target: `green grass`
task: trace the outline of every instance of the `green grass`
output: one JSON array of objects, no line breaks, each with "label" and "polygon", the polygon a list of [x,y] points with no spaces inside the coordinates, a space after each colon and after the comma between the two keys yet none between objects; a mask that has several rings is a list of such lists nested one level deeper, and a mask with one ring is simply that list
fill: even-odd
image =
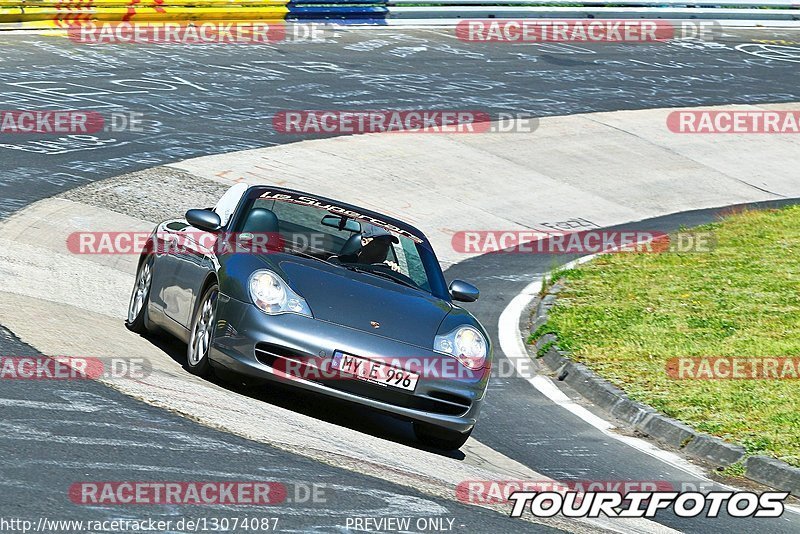
[{"label": "green grass", "polygon": [[766,454],[800,467],[800,380],[675,380],[666,375],[665,362],[674,357],[725,356],[729,357],[800,356],[800,206],[779,210],[740,213],[700,229],[716,233],[717,245],[711,253],[613,254],[562,274],[566,284],[543,331],[556,331],[562,348],[573,351],[573,356],[628,393],[631,398],[645,403],[700,430],[743,445],[750,454]]}]

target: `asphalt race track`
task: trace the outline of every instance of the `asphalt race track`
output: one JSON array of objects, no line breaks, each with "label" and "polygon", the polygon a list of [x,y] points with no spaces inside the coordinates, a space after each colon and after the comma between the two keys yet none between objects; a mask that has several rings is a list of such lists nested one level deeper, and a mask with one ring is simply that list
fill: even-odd
[{"label": "asphalt race track", "polygon": [[[459,42],[444,30],[343,30],[329,42],[262,46],[86,46],[53,36],[0,34],[0,101],[4,109],[66,109],[142,113],[145,132],[103,132],[88,136],[47,137],[0,135],[0,219],[34,202],[93,181],[198,156],[294,142],[301,138],[275,133],[270,119],[277,111],[291,109],[474,109],[496,114],[511,112],[536,117],[598,111],[686,106],[792,102],[800,100],[800,46],[773,46],[755,41],[782,36],[768,31],[731,31],[716,43],[625,44],[497,46]],[[136,400],[95,382],[62,383],[1,381],[0,394],[3,460],[0,464],[0,516],[44,516],[55,519],[237,515],[253,513],[243,507],[206,512],[177,507],[129,508],[76,506],[66,498],[66,488],[77,480],[124,480],[136,472],[163,479],[209,478],[282,480],[301,488],[320,483],[329,497],[325,504],[291,503],[258,515],[279,517],[279,531],[345,531],[345,518],[361,516],[409,516],[454,519],[453,528],[466,532],[551,531],[553,527],[511,520],[496,512],[421,493],[392,482],[392,473],[377,479],[214,430]],[[541,474],[560,480],[661,480],[707,487],[706,479],[613,439],[549,401],[521,378],[493,379],[475,439]],[[482,289],[482,299],[469,307],[495,337],[496,356],[503,357],[496,340],[498,317],[512,298],[538,275],[573,257],[495,255],[468,259],[448,269],[445,276],[473,281]],[[800,532],[800,515],[788,512],[777,520],[683,519],[663,513],[655,521],[682,532]],[[317,403],[297,409],[323,419],[415,446],[407,427],[390,428],[392,420],[381,416],[355,417],[342,414],[342,405]],[[668,231],[713,220],[717,210],[677,214],[625,227]],[[0,354],[23,356],[37,353],[0,326]],[[303,397],[290,392],[248,392],[270,405],[305,404]]]},{"label": "asphalt race track", "polygon": [[[249,517],[277,518],[279,531],[335,531],[344,526],[346,517],[405,516],[451,520],[456,530],[502,531],[507,521],[501,514],[415,493],[386,481],[356,474],[198,425],[178,416],[136,401],[99,383],[87,382],[75,389],[40,387],[21,381],[3,389],[3,448],[5,456],[1,470],[3,490],[0,505],[4,517],[42,516],[51,520],[72,519],[93,520],[146,517],[157,519]],[[144,506],[134,512],[123,506],[71,506],[64,491],[53,493],[52,488],[64,488],[90,471],[92,480],[124,480],[150,473],[169,480],[279,480],[288,486],[287,503],[257,512],[245,505],[226,506],[202,513],[188,509],[164,510],[163,506]],[[37,354],[3,333],[3,350],[22,356]],[[547,532],[558,530],[538,525],[530,531]],[[313,490],[321,497],[318,503],[309,498]]]},{"label": "asphalt race track", "polygon": [[540,117],[596,111],[723,104],[784,102],[797,100],[797,58],[800,48],[752,43],[752,39],[772,39],[781,34],[748,32],[730,42],[666,44],[604,44],[588,47],[561,43],[527,46],[462,43],[443,31],[384,31],[352,31],[335,38],[336,43],[287,44],[280,46],[193,46],[182,49],[170,46],[79,45],[64,38],[0,35],[0,98],[9,109],[87,109],[104,113],[115,111],[142,113],[146,131],[83,138],[3,140],[2,216],[31,202],[85,182],[204,154],[228,152],[299,140],[297,136],[281,136],[272,129],[271,119],[276,111],[298,109],[366,109],[390,106],[441,109],[476,109],[493,113],[508,112]]}]

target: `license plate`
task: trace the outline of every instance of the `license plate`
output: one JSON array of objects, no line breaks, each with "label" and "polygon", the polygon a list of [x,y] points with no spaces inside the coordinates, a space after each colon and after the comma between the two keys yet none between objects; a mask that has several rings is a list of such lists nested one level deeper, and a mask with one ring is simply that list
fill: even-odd
[{"label": "license plate", "polygon": [[382,363],[378,361],[342,353],[336,353],[332,363],[333,368],[338,368],[340,372],[353,376],[357,379],[383,386],[410,391],[414,391],[419,379],[418,374]]}]

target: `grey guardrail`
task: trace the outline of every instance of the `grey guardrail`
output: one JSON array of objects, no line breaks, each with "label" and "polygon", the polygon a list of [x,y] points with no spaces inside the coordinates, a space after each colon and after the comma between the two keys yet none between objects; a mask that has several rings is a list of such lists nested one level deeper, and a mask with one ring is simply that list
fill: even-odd
[{"label": "grey guardrail", "polygon": [[[419,23],[451,26],[464,19],[617,19],[710,20],[733,26],[759,24],[781,26],[800,26],[800,3],[775,0],[619,0],[612,2],[597,0],[574,1],[570,0],[287,0],[288,13],[264,0],[231,0],[224,9],[208,14],[203,0],[190,4],[165,0],[161,7],[173,9],[165,15],[144,12],[136,17],[146,16],[145,20],[193,20],[203,13],[202,20],[259,20],[263,18],[289,21],[358,23],[370,25],[407,25]],[[0,30],[6,29],[62,27],[69,22],[94,20],[113,21],[122,16],[124,10],[114,10],[115,3],[96,5],[77,3],[61,5],[58,0],[0,0],[6,8],[0,10]]]},{"label": "grey guardrail", "polygon": [[[750,2],[737,4],[733,7],[707,7],[709,3],[694,3],[644,0],[616,2],[608,6],[602,3],[580,6],[571,5],[562,7],[529,0],[437,0],[420,5],[420,1],[408,0],[387,0],[387,20],[422,19],[484,19],[488,18],[509,19],[651,19],[690,20],[695,19],[729,21],[800,21],[800,10],[798,4],[782,4],[778,2]],[[714,4],[721,6],[728,4]]]}]

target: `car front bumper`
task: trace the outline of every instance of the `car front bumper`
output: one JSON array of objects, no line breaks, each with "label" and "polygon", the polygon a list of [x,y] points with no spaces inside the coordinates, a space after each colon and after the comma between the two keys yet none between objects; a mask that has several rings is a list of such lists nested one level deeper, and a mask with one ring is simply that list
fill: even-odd
[{"label": "car front bumper", "polygon": [[[266,315],[253,305],[222,295],[218,304],[215,338],[209,354],[212,364],[249,376],[278,381],[340,399],[357,403],[404,419],[428,423],[457,432],[467,432],[475,425],[488,384],[489,366],[477,371],[469,370],[449,356],[360,330],[295,314]],[[331,376],[329,364],[337,352],[386,363],[410,362],[409,369],[421,375],[413,392],[357,380],[350,376]],[[306,372],[285,374],[286,369],[297,369],[299,364]],[[321,372],[315,372],[309,367],[319,367]]]}]

